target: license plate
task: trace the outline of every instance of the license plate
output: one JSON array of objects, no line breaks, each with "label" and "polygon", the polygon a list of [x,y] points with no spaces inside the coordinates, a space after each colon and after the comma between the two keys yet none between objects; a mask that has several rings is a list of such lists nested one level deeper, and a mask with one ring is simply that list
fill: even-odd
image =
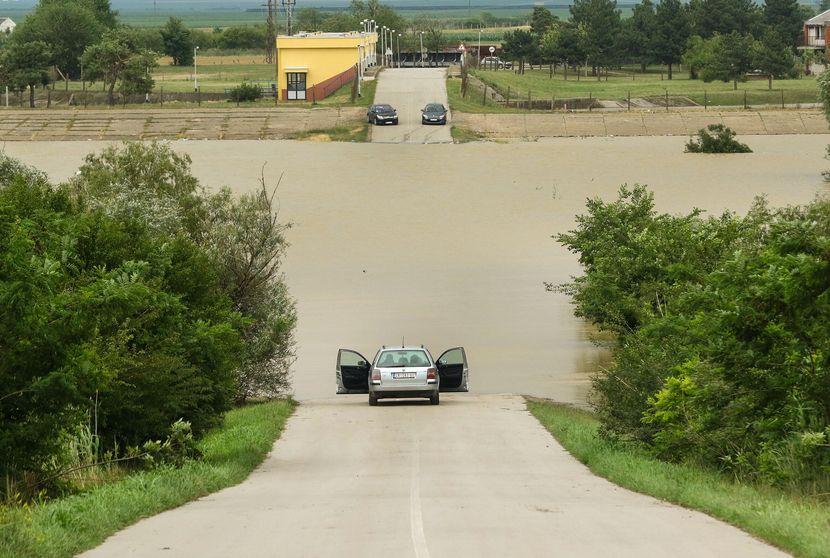
[{"label": "license plate", "polygon": [[399,372],[397,373],[392,373],[393,379],[414,379],[417,375],[413,372]]}]

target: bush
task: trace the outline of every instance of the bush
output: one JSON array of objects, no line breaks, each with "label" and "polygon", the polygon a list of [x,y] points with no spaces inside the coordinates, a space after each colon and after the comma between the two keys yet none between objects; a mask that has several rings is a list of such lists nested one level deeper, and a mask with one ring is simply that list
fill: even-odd
[{"label": "bush", "polygon": [[280,274],[280,263],[286,244],[273,207],[273,193],[235,198],[226,191],[208,195],[189,171],[190,160],[161,145],[130,144],[88,157],[77,176],[68,185],[50,185],[42,174],[0,155],[0,296],[4,309],[0,319],[0,454],[0,475],[12,480],[48,476],[68,432],[74,432],[95,411],[103,452],[160,439],[177,419],[187,421],[197,437],[218,422],[234,401],[251,395],[274,396],[288,388],[288,370],[293,358],[294,307]]},{"label": "bush", "polygon": [[735,132],[729,128],[721,124],[713,124],[704,129],[700,129],[698,133],[698,140],[691,139],[686,145],[686,152],[693,153],[749,153],[753,151],[746,145],[737,141]]},{"label": "bush", "polygon": [[621,189],[619,199],[611,204],[592,199],[586,215],[578,216],[578,228],[557,238],[579,256],[586,274],[561,288],[572,294],[577,314],[616,334],[614,365],[593,379],[595,403],[605,435],[641,441],[663,460],[703,462],[744,477],[826,491],[830,459],[830,333],[826,327],[830,312],[830,258],[825,248],[830,242],[830,200],[818,200],[806,206],[772,210],[759,200],[743,218],[730,213],[704,219],[698,210],[682,217],[655,213],[652,195],[642,187]]},{"label": "bush", "polygon": [[183,466],[187,461],[201,458],[202,454],[193,435],[190,423],[179,419],[171,425],[168,436],[164,442],[158,441],[147,441],[142,446],[142,458],[146,466],[151,468],[165,465],[169,465],[179,468]]},{"label": "bush", "polygon": [[256,101],[262,97],[262,93],[260,87],[254,84],[244,82],[230,91],[230,101],[235,102],[251,102]]}]

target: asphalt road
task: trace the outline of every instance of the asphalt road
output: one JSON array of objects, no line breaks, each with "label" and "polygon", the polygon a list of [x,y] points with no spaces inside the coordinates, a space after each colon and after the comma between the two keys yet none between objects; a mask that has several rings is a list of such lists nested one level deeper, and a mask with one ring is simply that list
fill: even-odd
[{"label": "asphalt road", "polygon": [[446,68],[404,68],[400,69],[385,69],[378,76],[378,82],[375,97],[375,104],[388,103],[398,110],[399,125],[373,126],[371,138],[373,143],[448,143],[452,141],[449,124],[441,126],[424,126],[421,122],[421,110],[427,103],[438,102],[448,106],[446,86]]},{"label": "asphalt road", "polygon": [[444,396],[439,408],[419,403],[388,404],[370,408],[362,395],[303,403],[268,459],[245,483],[143,521],[111,537],[104,545],[82,556],[89,558],[128,557],[328,557],[395,556],[420,558],[491,557],[689,557],[718,556],[764,558],[783,554],[710,517],[622,489],[594,475],[564,451],[526,410],[522,399],[512,396]]}]

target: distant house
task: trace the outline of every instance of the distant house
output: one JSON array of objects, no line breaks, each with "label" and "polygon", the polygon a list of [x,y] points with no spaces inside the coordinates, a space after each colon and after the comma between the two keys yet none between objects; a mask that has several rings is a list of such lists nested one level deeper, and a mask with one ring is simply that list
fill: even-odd
[{"label": "distant house", "polygon": [[10,34],[16,27],[16,23],[9,18],[4,17],[0,17],[0,33]]},{"label": "distant house", "polygon": [[[802,44],[799,48],[801,50],[811,50],[821,54],[824,59],[826,56],[826,46],[830,40],[830,10],[827,10],[806,21],[804,25]],[[812,63],[808,69],[815,73],[820,72],[824,70],[824,64]]]}]

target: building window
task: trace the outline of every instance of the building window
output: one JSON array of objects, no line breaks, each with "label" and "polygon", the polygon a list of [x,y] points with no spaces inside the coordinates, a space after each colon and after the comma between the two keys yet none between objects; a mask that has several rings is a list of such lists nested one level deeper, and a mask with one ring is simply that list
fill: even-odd
[{"label": "building window", "polygon": [[306,100],[306,73],[297,73],[289,72],[287,75],[287,96],[288,100]]}]

